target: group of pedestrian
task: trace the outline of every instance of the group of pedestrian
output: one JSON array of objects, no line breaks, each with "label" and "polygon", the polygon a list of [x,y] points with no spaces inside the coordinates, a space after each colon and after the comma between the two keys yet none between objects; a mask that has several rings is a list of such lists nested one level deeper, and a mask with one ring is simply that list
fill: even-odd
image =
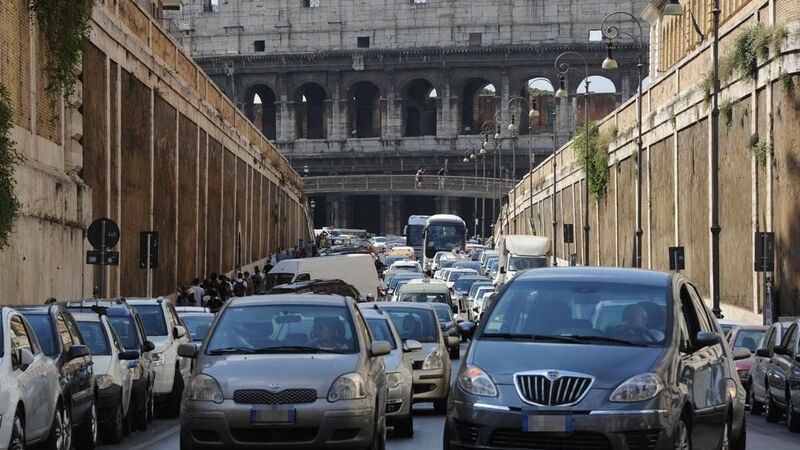
[{"label": "group of pedestrian", "polygon": [[[421,188],[422,184],[423,178],[426,172],[426,168],[424,166],[420,166],[415,176],[416,187],[417,189]],[[444,184],[445,178],[443,178],[447,176],[447,171],[443,165],[436,174],[438,178],[439,185],[439,189],[444,189]]]}]

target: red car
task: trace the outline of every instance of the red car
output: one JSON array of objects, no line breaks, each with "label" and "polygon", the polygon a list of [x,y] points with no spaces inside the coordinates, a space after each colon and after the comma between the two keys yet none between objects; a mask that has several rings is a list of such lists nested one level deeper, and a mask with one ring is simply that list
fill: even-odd
[{"label": "red car", "polygon": [[[728,334],[727,339],[731,349],[744,348],[748,349],[751,353],[751,355],[755,355],[755,351],[759,347],[763,337],[768,327],[764,326],[756,326],[741,325],[734,326]],[[749,404],[750,374],[750,370],[754,360],[754,356],[749,358],[735,361],[736,368],[742,384],[748,392],[747,400]]]}]

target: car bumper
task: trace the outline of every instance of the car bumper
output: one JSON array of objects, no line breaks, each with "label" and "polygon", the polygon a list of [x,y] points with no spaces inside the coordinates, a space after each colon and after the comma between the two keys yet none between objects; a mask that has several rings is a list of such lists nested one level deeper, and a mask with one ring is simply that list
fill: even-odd
[{"label": "car bumper", "polygon": [[97,409],[98,421],[100,425],[111,424],[115,419],[116,408],[121,408],[123,404],[121,396],[122,390],[121,386],[114,384],[107,388],[98,391],[97,400]]},{"label": "car bumper", "polygon": [[424,370],[413,370],[413,403],[424,402],[428,402],[436,400],[446,399],[448,395],[450,380],[450,375],[449,366],[442,369]]},{"label": "car bumper", "polygon": [[410,401],[412,397],[411,391],[411,384],[408,379],[406,382],[401,383],[397,388],[389,389],[386,401],[386,417],[388,422],[391,423],[395,420],[406,417],[411,414],[411,405]]},{"label": "car bumper", "polygon": [[375,412],[368,401],[353,401],[347,408],[331,409],[332,405],[325,400],[318,400],[314,403],[295,405],[295,424],[252,424],[251,419],[251,411],[254,405],[238,404],[230,400],[225,400],[222,404],[184,401],[181,417],[181,441],[193,448],[210,448],[214,449],[245,448],[356,448],[368,446],[373,437]]},{"label": "car bumper", "polygon": [[455,401],[450,405],[445,435],[452,448],[479,449],[521,448],[534,446],[544,448],[560,448],[568,444],[572,448],[598,448],[620,450],[643,448],[655,450],[673,449],[673,427],[668,410],[612,410],[573,412],[571,416],[573,425],[571,432],[531,432],[523,430],[523,421],[528,412],[518,408],[499,407],[495,405]]}]

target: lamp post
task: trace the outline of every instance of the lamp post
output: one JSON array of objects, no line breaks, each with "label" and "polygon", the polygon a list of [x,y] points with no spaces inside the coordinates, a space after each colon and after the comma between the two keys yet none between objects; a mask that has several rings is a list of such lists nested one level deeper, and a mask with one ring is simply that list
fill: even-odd
[{"label": "lamp post", "polygon": [[[490,138],[492,138],[492,132],[493,130],[491,126],[495,121],[486,121],[481,126],[481,135],[483,139],[481,144],[481,148],[479,152],[483,163],[483,182],[488,193],[488,187],[486,183],[486,157],[490,154],[489,146]],[[485,236],[485,205],[486,199],[485,196],[482,200],[481,224],[480,228],[481,232],[481,236]],[[494,200],[492,200],[492,213],[494,217]],[[495,146],[499,145],[497,140],[495,142]],[[496,159],[494,161],[496,166]]]},{"label": "lamp post", "polygon": [[310,170],[310,169],[307,163],[303,165],[303,172],[306,177],[309,174]]},{"label": "lamp post", "polygon": [[[590,81],[588,77],[589,73],[587,60],[581,55],[575,52],[564,52],[557,57],[555,61],[555,66],[559,76],[559,88],[555,95],[558,98],[568,98],[568,93],[565,87],[565,79],[566,75],[573,71],[577,72],[584,77],[585,82],[584,105],[584,162],[585,180],[583,192],[583,220],[584,224],[583,229],[584,234],[583,239],[583,265],[588,266],[590,261],[589,256],[589,243],[590,235],[589,214],[588,210],[589,206],[589,184],[591,176],[591,171],[589,145],[590,130],[589,117],[589,91]],[[577,69],[573,68],[568,62],[561,62],[562,58],[566,59],[572,57],[579,59],[583,63],[584,69],[582,73]],[[558,138],[554,128],[554,139]]]},{"label": "lamp post", "polygon": [[[642,127],[642,111],[643,53],[644,49],[643,44],[644,35],[642,26],[638,19],[631,14],[623,11],[616,11],[606,15],[601,24],[601,30],[604,37],[608,42],[608,55],[601,65],[604,70],[618,70],[618,63],[613,56],[613,42],[623,37],[630,37],[637,45],[639,50],[637,63],[638,85],[637,108],[637,149],[636,162],[637,166],[636,187],[636,217],[634,246],[635,250],[634,267],[642,268],[642,237],[643,233],[642,224],[642,156],[643,150]],[[639,30],[639,36],[637,37],[630,33],[621,30],[618,26],[606,24],[614,16],[624,16],[630,18],[637,26]]]}]

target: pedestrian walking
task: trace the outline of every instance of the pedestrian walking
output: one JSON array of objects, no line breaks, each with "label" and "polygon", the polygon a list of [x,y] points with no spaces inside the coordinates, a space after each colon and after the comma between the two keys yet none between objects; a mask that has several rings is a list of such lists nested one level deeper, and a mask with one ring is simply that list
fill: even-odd
[{"label": "pedestrian walking", "polygon": [[184,286],[180,286],[178,290],[178,294],[176,300],[177,306],[195,306],[195,299],[194,295],[188,287]]},{"label": "pedestrian walking", "polygon": [[201,283],[199,278],[195,278],[192,282],[192,287],[191,285],[190,290],[194,296],[195,300],[195,306],[202,306],[202,299],[205,294],[205,288],[201,287]]},{"label": "pedestrian walking", "polygon": [[439,189],[444,189],[445,176],[446,177],[447,176],[447,172],[445,168],[445,167],[442,166],[437,173],[439,184]]},{"label": "pedestrian walking", "polygon": [[424,174],[424,167],[420,167],[416,173],[415,177],[416,183],[416,188],[418,189],[421,187],[422,183],[422,178]]},{"label": "pedestrian walking", "polygon": [[236,297],[242,297],[247,296],[247,290],[248,284],[244,277],[243,273],[239,272],[236,279],[233,283],[233,295]]}]

